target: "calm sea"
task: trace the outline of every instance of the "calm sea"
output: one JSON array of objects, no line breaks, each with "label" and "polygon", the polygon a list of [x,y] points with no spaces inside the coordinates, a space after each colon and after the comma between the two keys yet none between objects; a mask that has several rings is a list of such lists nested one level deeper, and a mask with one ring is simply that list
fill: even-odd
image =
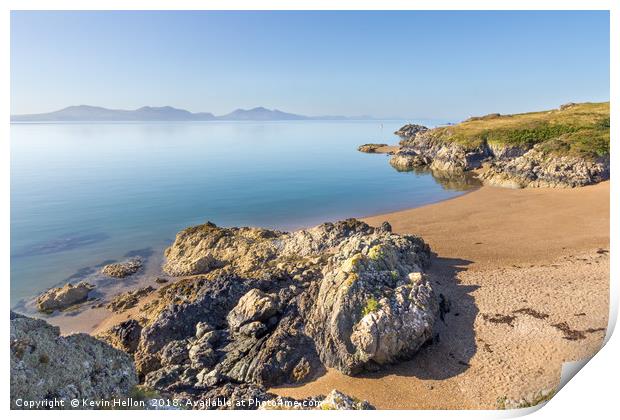
[{"label": "calm sea", "polygon": [[69,280],[78,280],[96,271],[102,263],[136,254],[158,258],[180,229],[209,220],[221,226],[250,225],[284,229],[293,229],[354,216],[363,216],[431,203],[459,195],[461,191],[442,186],[427,174],[399,173],[389,165],[387,156],[359,153],[356,146],[369,142],[397,143],[398,139],[392,134],[404,121],[302,121],[298,122],[102,123],[11,124],[11,304]]}]

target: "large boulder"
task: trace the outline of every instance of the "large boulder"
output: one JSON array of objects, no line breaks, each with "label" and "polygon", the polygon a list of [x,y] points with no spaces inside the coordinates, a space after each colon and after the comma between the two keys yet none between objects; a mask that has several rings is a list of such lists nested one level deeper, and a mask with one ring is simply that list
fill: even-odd
[{"label": "large boulder", "polygon": [[64,408],[69,407],[69,399],[107,400],[116,397],[126,397],[132,387],[137,384],[137,376],[130,356],[97,339],[85,334],[77,334],[66,336],[59,336],[59,327],[54,327],[42,320],[25,317],[11,312],[10,327],[10,382],[11,408],[21,408],[17,401],[38,401],[58,399],[64,401]]},{"label": "large boulder", "polygon": [[56,310],[64,310],[79,303],[86,301],[91,290],[92,290],[96,287],[86,282],[81,282],[76,285],[69,283],[62,287],[54,288],[47,291],[37,298],[37,307],[40,312],[50,313]]},{"label": "large boulder", "polygon": [[421,271],[427,263],[427,257],[420,243],[410,237],[381,233],[374,233],[370,235],[352,237],[343,242],[337,253],[331,257],[324,271],[324,277],[320,285],[314,308],[308,320],[308,331],[315,340],[321,359],[326,366],[336,368],[347,374],[356,373],[370,366],[379,365],[410,357],[431,337],[433,325],[438,307],[430,285]]}]

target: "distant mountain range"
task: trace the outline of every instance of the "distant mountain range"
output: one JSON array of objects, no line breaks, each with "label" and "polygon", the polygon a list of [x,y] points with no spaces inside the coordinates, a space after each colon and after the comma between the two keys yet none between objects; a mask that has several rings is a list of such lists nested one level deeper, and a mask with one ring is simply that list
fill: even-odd
[{"label": "distant mountain range", "polygon": [[20,122],[67,121],[220,121],[269,121],[292,120],[345,120],[374,119],[369,116],[346,117],[342,116],[318,116],[314,117],[288,113],[275,109],[271,110],[263,107],[258,107],[250,109],[239,109],[219,117],[207,112],[193,113],[189,111],[168,106],[160,107],[145,106],[135,110],[118,110],[86,105],[78,106],[70,106],[66,108],[48,113],[15,115],[11,115],[11,121]]}]

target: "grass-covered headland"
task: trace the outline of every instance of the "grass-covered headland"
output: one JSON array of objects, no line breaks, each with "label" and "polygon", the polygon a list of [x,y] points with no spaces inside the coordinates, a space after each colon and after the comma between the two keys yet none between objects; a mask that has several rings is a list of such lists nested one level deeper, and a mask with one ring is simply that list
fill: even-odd
[{"label": "grass-covered headland", "polygon": [[482,146],[485,142],[491,145],[523,147],[527,149],[537,144],[547,153],[595,158],[608,155],[610,148],[610,102],[590,103],[568,104],[553,110],[510,115],[491,114],[483,117],[473,117],[455,125],[431,129],[434,138],[447,142],[455,142],[470,150]]}]

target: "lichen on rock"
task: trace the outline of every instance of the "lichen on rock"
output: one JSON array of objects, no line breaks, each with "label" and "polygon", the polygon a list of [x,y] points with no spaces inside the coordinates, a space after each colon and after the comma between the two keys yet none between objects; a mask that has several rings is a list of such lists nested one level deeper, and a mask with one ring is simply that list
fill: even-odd
[{"label": "lichen on rock", "polygon": [[42,401],[57,398],[65,401],[65,408],[70,408],[69,399],[104,400],[128,395],[131,388],[137,384],[138,380],[131,357],[103,342],[86,334],[75,334],[67,336],[59,336],[59,327],[54,327],[42,320],[30,318],[11,312],[10,319],[10,381],[11,409],[21,408],[15,403],[19,399],[26,401]]},{"label": "lichen on rock", "polygon": [[[423,273],[430,260],[430,249],[418,236],[393,234],[388,223],[376,228],[354,219],[350,219],[290,233],[256,228],[220,228],[211,223],[189,228],[179,233],[171,247],[167,249],[164,270],[171,275],[193,276],[163,286],[158,292],[157,302],[142,325],[138,343],[122,343],[121,334],[128,326],[105,334],[110,340],[133,352],[138,372],[145,384],[159,392],[175,394],[189,393],[198,398],[226,393],[229,386],[245,386],[258,391],[279,384],[305,382],[331,367],[350,375],[410,357],[431,337],[437,308],[432,288]],[[368,301],[378,302],[369,312],[363,311]]]}]

